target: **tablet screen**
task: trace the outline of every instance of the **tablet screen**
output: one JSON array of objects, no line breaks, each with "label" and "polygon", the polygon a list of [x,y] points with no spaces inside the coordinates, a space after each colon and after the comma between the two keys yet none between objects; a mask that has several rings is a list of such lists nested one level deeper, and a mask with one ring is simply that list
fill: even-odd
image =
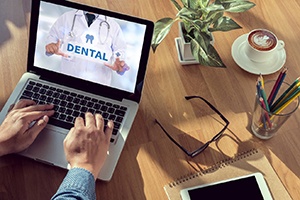
[{"label": "tablet screen", "polygon": [[230,200],[237,199],[248,199],[263,200],[263,197],[258,185],[254,176],[250,176],[252,177],[248,177],[236,180],[233,180],[226,182],[199,188],[188,190],[188,194],[189,194],[191,200],[202,199],[200,198],[218,199],[222,198],[223,199],[232,199]]}]

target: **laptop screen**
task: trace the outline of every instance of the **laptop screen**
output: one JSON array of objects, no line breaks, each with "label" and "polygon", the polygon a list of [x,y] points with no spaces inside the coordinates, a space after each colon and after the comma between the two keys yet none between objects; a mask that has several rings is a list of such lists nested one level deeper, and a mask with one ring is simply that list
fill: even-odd
[{"label": "laptop screen", "polygon": [[[142,59],[148,59],[148,54],[150,46],[147,26],[151,22],[116,13],[70,2],[62,1],[45,0],[40,2],[39,7],[39,13],[37,19],[33,62],[33,66],[38,69],[45,70],[95,84],[99,84],[107,87],[112,88],[129,93],[135,93],[136,88],[141,78],[145,74],[146,64]],[[145,51],[147,55],[142,55]],[[145,43],[146,37],[148,41]]]}]

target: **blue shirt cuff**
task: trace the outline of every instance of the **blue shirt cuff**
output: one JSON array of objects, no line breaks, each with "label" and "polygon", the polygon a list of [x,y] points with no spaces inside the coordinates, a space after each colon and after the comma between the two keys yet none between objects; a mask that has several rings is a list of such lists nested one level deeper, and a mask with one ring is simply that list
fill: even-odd
[{"label": "blue shirt cuff", "polygon": [[57,192],[52,198],[52,200],[65,199],[79,199],[86,200],[84,199],[94,200],[96,199],[95,188],[95,182],[94,177],[91,172],[82,168],[73,168],[68,171],[68,172],[66,176],[60,186]]}]

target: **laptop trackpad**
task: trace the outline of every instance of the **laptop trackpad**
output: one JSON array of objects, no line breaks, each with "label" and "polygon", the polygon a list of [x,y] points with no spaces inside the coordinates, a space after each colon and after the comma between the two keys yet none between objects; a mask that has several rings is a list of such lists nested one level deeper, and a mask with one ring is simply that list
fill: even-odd
[{"label": "laptop trackpad", "polygon": [[68,132],[68,130],[58,128],[54,128],[50,127],[47,126],[38,136],[32,145],[25,151],[21,153],[22,155],[41,161],[46,163],[64,168],[67,168],[67,162],[65,158],[64,152],[63,143],[65,137]]}]

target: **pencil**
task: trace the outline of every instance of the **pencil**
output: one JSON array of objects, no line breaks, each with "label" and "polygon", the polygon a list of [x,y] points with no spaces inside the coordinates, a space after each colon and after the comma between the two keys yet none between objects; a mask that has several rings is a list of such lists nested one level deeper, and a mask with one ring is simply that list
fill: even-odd
[{"label": "pencil", "polygon": [[260,92],[264,102],[264,103],[266,107],[266,109],[269,113],[270,111],[270,110],[267,100],[266,94],[263,87],[261,85],[260,89]]},{"label": "pencil", "polygon": [[279,107],[273,112],[276,114],[280,113],[284,109],[293,101],[300,95],[300,87],[297,87],[299,88],[295,91],[294,92],[291,96],[282,103],[280,107]]},{"label": "pencil", "polygon": [[[262,116],[264,125],[265,125],[264,119],[266,119],[268,123],[270,128],[272,127],[272,124],[270,120],[269,113],[268,112],[264,112],[264,116]],[[267,110],[266,107],[266,106],[262,97],[260,98],[259,99],[259,100],[261,104],[262,108],[265,108],[263,109]]]},{"label": "pencil", "polygon": [[264,80],[262,74],[260,72],[260,77],[259,78],[262,86],[264,89]]},{"label": "pencil", "polygon": [[293,94],[294,91],[299,87],[300,87],[300,81],[299,83],[300,77],[298,78],[297,78],[289,88],[276,100],[274,104],[272,104],[270,109],[273,113],[273,111],[279,108],[282,103],[286,99]]},{"label": "pencil", "polygon": [[258,98],[261,97],[260,86],[261,88],[261,83],[258,79],[256,85],[257,92],[257,96]]},{"label": "pencil", "polygon": [[287,70],[287,68],[283,68],[285,69],[281,71],[272,89],[268,99],[268,104],[271,106],[273,102],[274,101],[277,94],[281,86],[283,81],[285,78]]}]

